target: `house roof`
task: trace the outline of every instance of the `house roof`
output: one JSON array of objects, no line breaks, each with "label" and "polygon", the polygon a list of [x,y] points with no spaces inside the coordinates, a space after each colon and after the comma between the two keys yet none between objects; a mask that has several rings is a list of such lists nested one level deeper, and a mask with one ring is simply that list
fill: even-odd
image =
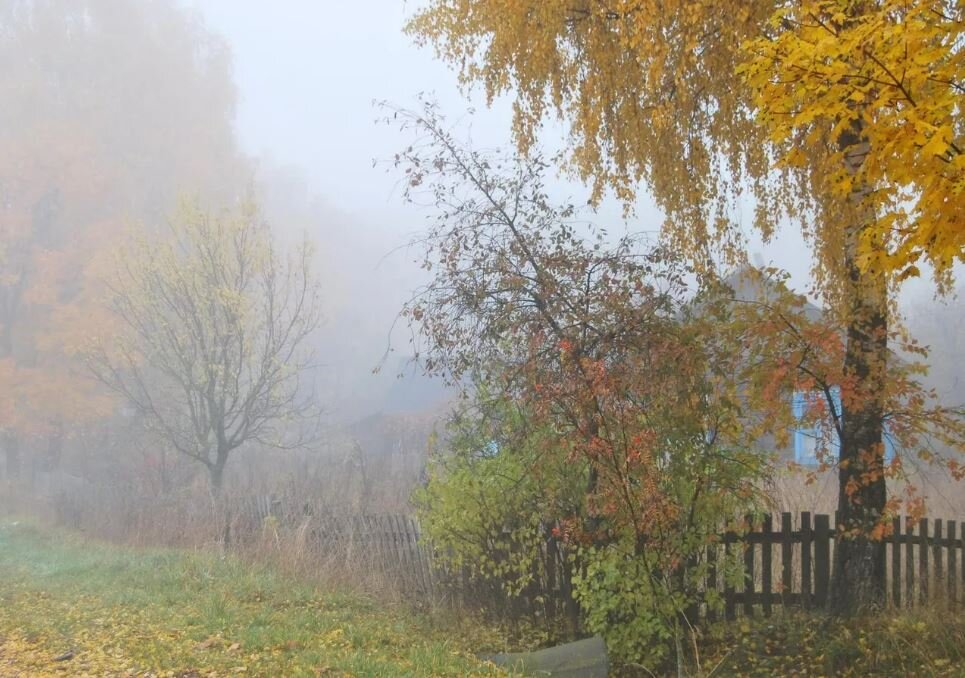
[{"label": "house roof", "polygon": [[[766,303],[777,299],[781,290],[788,291],[787,287],[783,281],[768,276],[762,268],[749,265],[745,265],[734,270],[723,278],[723,283],[733,290],[735,300],[744,301],[761,301]],[[824,315],[824,310],[805,299],[802,309],[805,316],[808,320],[814,321],[821,320]],[[905,364],[906,360],[889,347],[888,352],[889,360],[898,365]],[[843,340],[846,333],[843,327],[840,331]]]},{"label": "house roof", "polygon": [[[776,300],[782,291],[786,292],[788,289],[784,282],[770,277],[760,268],[749,265],[745,265],[734,270],[723,278],[723,283],[733,290],[735,299],[741,301],[757,301],[768,302]],[[805,299],[803,310],[806,317],[811,320],[819,320],[823,315],[823,310]]]}]

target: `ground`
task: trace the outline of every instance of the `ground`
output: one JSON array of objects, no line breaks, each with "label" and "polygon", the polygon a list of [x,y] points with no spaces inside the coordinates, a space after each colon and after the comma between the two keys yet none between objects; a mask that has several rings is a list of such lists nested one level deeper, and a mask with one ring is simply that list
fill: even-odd
[{"label": "ground", "polygon": [[853,619],[834,619],[820,613],[791,612],[786,616],[767,619],[739,620],[716,627],[702,645],[704,670],[713,676],[745,677],[796,676],[814,678],[863,678],[867,676],[886,678],[965,678],[965,616],[961,607],[944,601],[911,611],[884,610],[876,614]]},{"label": "ground", "polygon": [[277,574],[213,554],[120,548],[23,525],[0,524],[0,677],[45,676],[232,676],[487,676],[502,675],[496,668],[473,659],[465,629],[443,629],[427,618],[356,595],[325,593]]},{"label": "ground", "polygon": [[[124,548],[32,526],[0,523],[0,678],[47,676],[120,676],[198,678],[205,676],[463,676],[506,675],[474,658],[473,652],[498,649],[499,631],[477,623],[413,613],[410,609],[361,596],[318,589],[272,571],[213,553]],[[965,616],[961,607],[945,599],[910,613],[884,612],[858,620],[833,620],[819,614],[796,613],[765,620],[740,620],[705,630],[701,645],[702,671],[695,676],[884,676],[965,677]],[[549,640],[532,631],[520,644],[533,647]],[[630,666],[618,671],[620,675],[655,675]]]}]

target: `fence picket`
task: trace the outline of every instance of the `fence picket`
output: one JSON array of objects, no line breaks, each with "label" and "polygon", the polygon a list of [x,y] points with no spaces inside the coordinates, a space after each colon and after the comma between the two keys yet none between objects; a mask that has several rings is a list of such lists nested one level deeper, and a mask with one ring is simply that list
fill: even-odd
[{"label": "fence picket", "polygon": [[943,532],[943,521],[940,519],[934,519],[933,546],[934,576],[934,587],[932,593],[933,597],[937,600],[941,600],[942,594],[944,587],[943,548],[942,544]]},{"label": "fence picket", "polygon": [[817,606],[824,608],[828,605],[828,596],[831,571],[830,552],[830,542],[832,537],[829,523],[830,519],[828,515],[815,515],[815,531],[814,542],[815,556],[814,560],[815,594]]},{"label": "fence picket", "polygon": [[412,584],[417,576],[415,565],[411,560],[406,537],[401,522],[404,517],[395,515],[384,516],[384,528],[389,546],[392,551],[392,566],[398,568],[399,575],[408,591],[417,588]]},{"label": "fence picket", "polygon": [[811,516],[810,512],[802,512],[801,517],[801,566],[802,572],[801,591],[802,607],[809,609],[812,603],[812,588],[811,581],[812,571],[811,548],[812,539],[811,522]]},{"label": "fence picket", "polygon": [[901,521],[899,517],[894,517],[892,524],[891,551],[891,587],[892,605],[898,609],[901,605],[901,540],[902,536],[901,529]]},{"label": "fence picket", "polygon": [[792,515],[788,512],[783,512],[781,516],[781,542],[782,564],[782,578],[781,582],[782,590],[782,604],[787,605],[791,599],[793,593],[792,576],[793,545],[792,524]]},{"label": "fence picket", "polygon": [[906,590],[905,595],[906,607],[914,607],[916,602],[915,591],[915,563],[913,551],[914,539],[914,522],[910,516],[906,516],[905,521],[904,548],[905,546],[905,572]]},{"label": "fence picket", "polygon": [[901,518],[892,518],[891,525],[891,604],[897,608],[901,608]]},{"label": "fence picket", "polygon": [[950,520],[947,524],[947,532],[948,546],[947,555],[948,559],[947,582],[947,599],[950,607],[953,608],[957,605],[957,581],[958,577],[957,566],[956,521]]},{"label": "fence picket", "polygon": [[746,538],[753,534],[753,524],[751,516],[746,516],[745,522],[749,531],[744,540],[744,590],[742,610],[742,614],[747,617],[752,617],[754,613],[754,607],[752,601],[754,597],[755,587],[755,581],[756,551],[754,542],[750,539]]},{"label": "fence picket", "polygon": [[928,542],[929,538],[928,531],[928,518],[922,518],[919,523],[918,539],[919,549],[919,603],[924,606],[928,601],[929,591]]},{"label": "fence picket", "polygon": [[[963,591],[963,597],[965,597],[965,520],[961,524],[959,532],[959,543],[958,545],[961,549],[961,580]],[[953,544],[951,548],[953,549],[958,548]]]},{"label": "fence picket", "polygon": [[772,516],[768,513],[764,518],[762,525],[762,533],[763,537],[762,546],[762,593],[763,597],[762,610],[765,617],[770,617],[772,614],[772,555],[773,545],[772,522]]}]

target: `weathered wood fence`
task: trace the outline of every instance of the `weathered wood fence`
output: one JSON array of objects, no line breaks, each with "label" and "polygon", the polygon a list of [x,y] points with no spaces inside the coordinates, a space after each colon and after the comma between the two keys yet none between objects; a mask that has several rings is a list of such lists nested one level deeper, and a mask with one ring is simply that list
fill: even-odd
[{"label": "weathered wood fence", "polygon": [[278,500],[261,497],[247,501],[233,521],[234,538],[241,543],[271,539],[278,529],[285,530],[298,547],[308,551],[323,565],[352,570],[370,576],[377,575],[392,582],[392,588],[409,595],[422,596],[436,593],[444,574],[434,561],[431,549],[422,541],[418,522],[413,516],[398,514],[370,514],[305,511],[303,506],[295,511]]},{"label": "weathered wood fence", "polygon": [[[721,546],[708,548],[705,556],[710,563],[722,552],[727,555],[735,549],[743,549],[744,578],[742,588],[730,586],[712,570],[705,587],[724,591],[724,615],[730,618],[737,614],[769,616],[775,607],[795,606],[818,609],[828,605],[836,536],[830,515],[802,512],[797,525],[793,525],[791,513],[781,513],[778,525],[770,515],[746,534],[724,534]],[[965,604],[965,524],[950,520],[924,518],[916,523],[909,519],[895,518],[890,533],[881,539],[880,547],[885,554],[888,603],[896,607],[910,607],[931,603],[952,606]]]},{"label": "weathered wood fence", "polygon": [[[470,604],[504,608],[507,613],[555,616],[559,614],[578,615],[572,595],[572,565],[563,544],[549,534],[539,557],[533,564],[532,582],[517,596],[505,596],[500,582],[474,579],[468,569],[448,571],[422,541],[417,519],[406,515],[297,515],[283,513],[277,502],[261,500],[257,506],[257,521],[263,521],[271,516],[291,526],[300,521],[305,541],[321,554],[337,554],[351,566],[375,569],[394,580],[401,591],[419,596],[448,597]],[[831,516],[804,512],[796,516],[789,513],[765,516],[747,531],[722,533],[718,542],[703,549],[690,563],[705,574],[696,586],[698,602],[688,613],[690,619],[769,615],[781,608],[823,609],[828,603],[836,537]],[[965,522],[927,518],[915,523],[906,519],[895,519],[891,533],[880,541],[887,562],[888,603],[899,608],[931,603],[965,606]],[[726,576],[725,563],[743,562],[743,577]],[[725,602],[720,613],[705,601],[712,590]]]}]

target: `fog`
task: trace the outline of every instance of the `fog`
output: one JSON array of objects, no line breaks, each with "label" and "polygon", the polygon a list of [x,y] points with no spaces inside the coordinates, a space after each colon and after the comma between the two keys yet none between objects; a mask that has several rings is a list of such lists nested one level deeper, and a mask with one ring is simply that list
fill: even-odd
[{"label": "fog", "polygon": [[[861,674],[846,663],[909,637],[907,666],[952,666],[962,662],[963,626],[946,628],[965,534],[965,361],[965,265],[952,227],[961,214],[961,183],[962,3],[870,3],[819,3],[813,25],[789,2],[765,25],[767,2],[724,16],[710,3],[565,3],[423,0],[0,0],[0,674],[9,675],[491,675],[525,649],[534,667],[580,662],[579,675],[605,676],[610,658],[621,675],[745,675],[725,662],[777,659],[781,648],[812,648],[814,673]],[[540,103],[510,96],[489,101],[444,59],[404,31],[408,20],[430,4],[438,14],[461,5],[494,21],[494,55],[511,32],[510,82],[528,84],[517,59],[554,71],[563,100],[589,92],[592,105],[514,129],[514,112]],[[914,67],[921,106],[872,51],[874,21],[888,28],[882,53]],[[746,62],[748,45],[776,44],[792,33],[789,53]],[[825,62],[811,91],[782,76]],[[595,193],[579,171],[605,177],[612,193]],[[766,87],[795,90],[768,111]],[[909,196],[922,198],[913,217],[900,213]],[[914,255],[898,262],[906,226]],[[825,31],[814,45],[793,32]],[[797,126],[783,139],[774,119]],[[751,621],[781,611],[752,633]]]},{"label": "fog", "polygon": [[[315,243],[322,323],[310,339],[316,355],[309,382],[298,387],[316,397],[324,432],[313,451],[268,454],[273,469],[304,481],[307,468],[343,488],[355,486],[326,471],[331,458],[357,469],[359,456],[371,455],[386,481],[404,467],[404,477],[386,502],[400,507],[423,472],[430,430],[438,429],[455,391],[421,375],[398,312],[426,278],[419,248],[408,246],[425,229],[427,211],[403,202],[399,174],[387,160],[412,141],[394,125],[376,122],[384,114],[374,102],[414,108],[422,92],[433,98],[476,147],[510,147],[510,102],[485,103],[478,91],[461,88],[453,71],[401,30],[420,3],[383,0],[331,2],[236,0],[107,0],[24,2],[5,0],[0,17],[2,101],[0,136],[4,157],[0,185],[4,201],[2,299],[6,396],[0,396],[0,426],[7,440],[7,478],[22,474],[50,494],[67,484],[91,482],[92,470],[116,465],[127,484],[160,472],[159,487],[196,478],[198,468],[139,432],[90,382],[77,357],[92,337],[109,326],[97,281],[107,269],[110,253],[136,223],[157,230],[175,214],[178,200],[191,195],[207,209],[219,210],[251,192],[281,244],[292,245],[303,231]],[[934,301],[929,280],[906,284],[900,300],[909,322],[934,349],[934,384],[950,399],[962,391],[961,361],[953,359],[961,333],[961,301]],[[764,244],[747,223],[749,249],[756,259],[789,271],[795,289],[809,290],[812,260],[798,232],[791,227]],[[590,218],[616,234],[657,231],[663,217],[644,194],[627,220],[616,200],[607,199]],[[233,469],[263,490],[272,484],[247,447]],[[572,177],[555,176],[550,195],[583,204],[589,191]],[[540,141],[551,151],[564,145],[565,128],[550,121]]]},{"label": "fog", "polygon": [[[236,129],[240,146],[258,160],[259,176],[280,193],[269,197],[271,208],[281,210],[295,202],[303,214],[297,215],[319,243],[321,265],[336,291],[329,294],[320,389],[331,394],[324,407],[334,421],[344,422],[372,412],[422,409],[443,390],[426,384],[413,385],[413,394],[396,382],[409,354],[405,332],[391,332],[397,312],[424,278],[418,264],[420,253],[405,247],[423,228],[425,214],[402,205],[397,185],[400,178],[385,161],[407,141],[391,126],[375,122],[382,115],[374,102],[384,100],[411,106],[419,92],[428,92],[458,116],[474,105],[481,112],[472,119],[473,140],[485,144],[506,143],[509,108],[499,104],[490,112],[481,100],[468,100],[460,92],[454,75],[428,51],[416,48],[400,29],[415,6],[383,1],[356,3],[275,3],[215,1],[186,2],[212,30],[224,37],[231,48],[238,95]],[[366,17],[363,30],[345,30],[362,16]],[[290,221],[281,217],[277,226],[288,229]]]},{"label": "fog", "polygon": [[[429,93],[451,117],[465,120],[465,133],[478,146],[510,145],[511,106],[509,101],[498,100],[488,107],[479,89],[460,87],[455,73],[435,57],[431,49],[417,47],[401,26],[423,4],[418,1],[365,0],[351,3],[311,3],[289,0],[268,4],[252,0],[182,0],[231,46],[238,97],[236,124],[239,144],[269,167],[281,167],[319,209],[317,225],[324,251],[339,252],[332,262],[353,295],[349,308],[360,310],[359,299],[366,299],[365,313],[333,317],[333,326],[354,327],[367,322],[357,335],[335,342],[353,368],[337,377],[345,390],[340,395],[376,408],[396,374],[391,368],[379,377],[368,374],[389,341],[389,328],[400,305],[424,278],[417,265],[418,253],[404,247],[424,226],[424,214],[400,203],[397,176],[386,163],[373,167],[373,160],[384,161],[408,142],[393,126],[375,123],[380,114],[373,102],[385,100],[399,106],[415,106],[418,93]],[[772,241],[764,244],[748,225],[746,234],[755,258],[790,272],[794,286],[803,293],[808,290],[813,259],[799,232],[792,226],[778,233]],[[938,316],[960,317],[962,307],[955,297],[935,301],[927,277],[904,286],[901,299],[912,320],[935,326]],[[621,206],[609,199],[589,218],[616,231],[654,231],[663,219],[655,204],[643,196],[630,220],[624,220]],[[586,188],[568,177],[561,177],[551,191],[561,198],[585,200]],[[549,123],[540,142],[551,148],[559,147],[565,135],[562,124]],[[405,335],[396,333],[390,347],[405,356]],[[950,343],[937,340],[935,359],[946,350]]]}]

